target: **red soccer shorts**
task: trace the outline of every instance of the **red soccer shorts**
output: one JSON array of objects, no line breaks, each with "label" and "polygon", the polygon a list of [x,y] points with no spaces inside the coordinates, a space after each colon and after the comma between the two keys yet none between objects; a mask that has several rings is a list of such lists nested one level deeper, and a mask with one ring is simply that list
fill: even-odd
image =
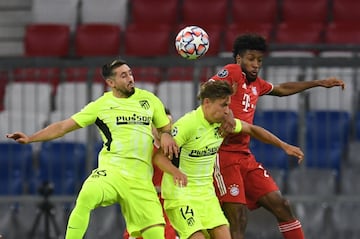
[{"label": "red soccer shorts", "polygon": [[259,206],[257,202],[259,198],[271,192],[280,190],[273,179],[260,163],[257,162],[253,154],[225,151],[219,151],[214,174],[214,182],[217,195],[221,203],[235,203],[246,204],[249,209],[252,210],[258,208]]}]

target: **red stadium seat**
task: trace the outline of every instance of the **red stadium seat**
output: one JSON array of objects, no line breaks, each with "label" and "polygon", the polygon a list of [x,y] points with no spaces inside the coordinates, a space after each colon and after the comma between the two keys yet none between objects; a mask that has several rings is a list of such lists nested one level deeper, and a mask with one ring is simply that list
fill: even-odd
[{"label": "red stadium seat", "polygon": [[336,22],[351,22],[355,25],[360,22],[359,10],[360,8],[360,1],[356,0],[333,0],[333,6],[332,11],[333,21]]},{"label": "red stadium seat", "polygon": [[161,68],[157,67],[132,67],[132,71],[135,79],[135,82],[144,82],[155,83],[155,84],[159,83],[162,79],[163,74]]},{"label": "red stadium seat", "polygon": [[358,25],[357,25],[352,22],[344,23],[346,22],[333,22],[328,25],[325,31],[325,43],[332,44],[360,44],[360,33]]},{"label": "red stadium seat", "polygon": [[279,24],[276,30],[275,39],[274,41],[279,44],[292,44],[296,43],[311,44],[316,44],[321,42],[321,34],[323,31],[323,25],[315,23],[315,24],[299,22],[294,22],[288,23],[284,22]]},{"label": "red stadium seat", "polygon": [[129,17],[132,24],[144,24],[149,22],[150,20],[152,24],[161,24],[165,22],[171,25],[175,25],[178,20],[178,0],[151,0],[153,1],[145,0],[132,0],[130,3],[130,15]]},{"label": "red stadium seat", "polygon": [[232,0],[230,5],[231,9],[231,22],[240,24],[241,23],[257,22],[274,24],[277,20],[278,12],[277,0],[268,0],[264,1],[262,0]]},{"label": "red stadium seat", "polygon": [[107,24],[95,24],[83,24],[78,26],[76,30],[75,37],[75,54],[78,56],[114,56],[119,55],[120,51],[120,40],[121,30],[119,25]]},{"label": "red stadium seat", "polygon": [[25,82],[44,83],[48,83],[52,85],[52,94],[55,94],[56,92],[57,85],[59,84],[61,76],[61,72],[60,68],[54,67],[46,67],[42,68],[31,67],[27,68],[17,68],[12,72],[14,81],[17,82]]},{"label": "red stadium seat", "polygon": [[281,6],[281,10],[282,22],[303,22],[320,23],[324,24],[328,21],[329,15],[328,16],[329,11],[328,0],[319,0],[315,1],[311,0],[283,0]]},{"label": "red stadium seat", "polygon": [[272,31],[273,25],[270,23],[248,23],[243,22],[239,23],[234,23],[229,25],[225,34],[225,51],[228,52],[232,51],[233,45],[233,43],[236,37],[241,34],[250,33],[256,33],[261,35],[265,37],[265,39],[270,40],[271,38]]},{"label": "red stadium seat", "polygon": [[227,23],[228,9],[227,0],[195,0],[197,1],[189,0],[184,0],[182,4],[182,14],[183,16],[182,23],[186,25],[203,25],[218,24],[223,26]]},{"label": "red stadium seat", "polygon": [[[194,80],[194,67],[169,67],[167,70],[167,80],[170,81],[188,81],[190,82]],[[215,74],[215,70],[210,69],[212,68],[205,67],[201,69],[199,83],[207,81],[207,80]]]},{"label": "red stadium seat", "polygon": [[160,24],[156,25],[150,23],[148,24],[132,24],[128,26],[125,32],[125,55],[130,56],[141,56],[146,57],[165,56],[169,54],[169,47],[170,43],[171,29],[169,25],[164,24]]},{"label": "red stadium seat", "polygon": [[31,24],[26,27],[25,32],[25,38],[24,42],[25,46],[25,55],[35,57],[63,57],[69,55],[70,37],[70,26],[63,24],[42,24]]}]

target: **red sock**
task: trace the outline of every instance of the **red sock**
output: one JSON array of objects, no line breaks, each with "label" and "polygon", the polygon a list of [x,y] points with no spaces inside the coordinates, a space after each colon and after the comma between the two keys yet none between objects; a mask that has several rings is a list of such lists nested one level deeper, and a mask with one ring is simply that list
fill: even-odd
[{"label": "red sock", "polygon": [[304,235],[300,222],[298,220],[294,220],[294,221],[279,223],[279,229],[282,234],[284,239],[303,239],[305,238]]}]

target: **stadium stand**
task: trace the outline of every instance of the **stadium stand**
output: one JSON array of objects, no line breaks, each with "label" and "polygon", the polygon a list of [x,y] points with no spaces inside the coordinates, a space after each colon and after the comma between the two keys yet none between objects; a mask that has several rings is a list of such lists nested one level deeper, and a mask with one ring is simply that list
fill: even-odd
[{"label": "stadium stand", "polygon": [[265,23],[273,25],[278,21],[278,17],[280,14],[278,10],[279,9],[278,5],[278,1],[274,0],[263,1],[259,0],[254,0],[250,1],[244,0],[234,0],[230,2],[230,7],[231,17],[230,22],[233,23],[250,23],[248,22],[264,24]]},{"label": "stadium stand", "polygon": [[183,113],[194,109],[194,99],[190,97],[183,98],[183,92],[193,92],[195,91],[193,83],[190,81],[164,81],[159,84],[157,94],[160,99],[164,102],[165,106],[169,108],[175,120],[179,119],[179,118]]},{"label": "stadium stand", "polygon": [[[255,115],[254,124],[261,126],[268,130],[272,132],[284,141],[294,145],[298,145],[298,115],[295,111],[285,110],[267,110],[265,111],[258,111]],[[297,165],[297,159],[293,158],[289,158],[285,152],[281,149],[269,144],[265,144],[255,139],[251,139],[251,149],[258,161],[262,163],[266,168],[273,169],[282,169],[286,171],[290,168],[291,165]]]},{"label": "stadium stand", "polygon": [[247,22],[243,21],[245,22],[234,22],[229,24],[227,28],[228,29],[225,33],[223,45],[223,48],[225,52],[231,52],[231,51],[233,47],[233,42],[235,39],[239,34],[250,33],[255,33],[260,34],[266,38],[266,39],[271,41],[272,37],[273,26],[271,23],[265,22]]},{"label": "stadium stand", "polygon": [[[228,12],[227,14],[228,6],[228,0],[199,0],[195,1],[189,0],[183,0],[181,8],[181,23],[185,25],[220,25],[221,27],[225,27],[228,19],[227,20]],[[206,11],[202,10],[206,5]]]},{"label": "stadium stand", "polygon": [[291,195],[313,195],[326,197],[327,196],[334,196],[337,191],[337,171],[330,169],[320,169],[310,168],[306,169],[300,168],[289,170],[287,180],[287,192]]},{"label": "stadium stand", "polygon": [[35,24],[31,24],[26,27],[24,44],[25,56],[32,57],[63,57],[69,55],[70,45],[70,30],[69,26],[64,24],[46,23],[37,23]]},{"label": "stadium stand", "polygon": [[345,91],[339,88],[335,89],[329,89],[325,90],[322,88],[316,88],[308,90],[309,100],[309,110],[343,110],[347,112],[352,115],[354,111],[356,106],[356,102],[354,102],[355,96],[354,91],[347,91],[346,89],[354,88],[356,84],[353,80],[356,73],[356,69],[349,67],[319,67],[315,69],[315,73],[318,78],[324,78],[332,76],[336,76],[340,78],[345,82],[346,86]]},{"label": "stadium stand", "polygon": [[356,165],[352,164],[354,165],[350,165],[342,167],[340,174],[340,192],[342,195],[346,195],[351,196],[360,195],[360,184],[358,183],[360,179],[360,167],[356,167]]},{"label": "stadium stand", "polygon": [[355,26],[353,22],[332,22],[327,25],[327,26],[325,30],[325,40],[324,38],[325,43],[330,44],[359,44],[360,42],[360,34],[358,30]]},{"label": "stadium stand", "polygon": [[79,11],[79,24],[91,24],[95,23],[102,24],[109,24],[118,25],[121,29],[125,29],[128,22],[128,5],[130,1],[126,0],[105,0],[101,1],[93,0],[81,0],[81,5]]},{"label": "stadium stand", "polygon": [[89,23],[87,24],[81,24],[77,26],[75,34],[75,55],[80,57],[97,56],[116,56],[120,54],[121,44],[122,46],[121,37],[121,30],[119,25],[101,23]]},{"label": "stadium stand", "polygon": [[333,0],[332,3],[332,10],[330,14],[332,15],[332,19],[330,19],[334,22],[349,22],[347,23],[359,22],[360,18],[357,11],[360,7],[360,2],[355,0]]},{"label": "stadium stand", "polygon": [[23,113],[35,113],[47,115],[50,111],[50,104],[51,92],[52,88],[50,84],[46,83],[24,82],[11,82],[6,85],[5,98],[5,111],[9,111]]},{"label": "stadium stand", "polygon": [[331,204],[331,211],[330,215],[331,221],[328,225],[329,228],[330,224],[333,229],[331,232],[331,236],[334,238],[338,238],[357,239],[360,233],[360,229],[356,225],[355,221],[360,213],[360,204],[356,201],[349,201],[347,202],[344,201]]},{"label": "stadium stand", "polygon": [[[323,201],[319,202],[309,201],[304,201],[302,202],[298,202],[294,204],[293,210],[295,214],[301,222],[305,235],[309,238],[331,238],[331,230],[329,230],[329,225],[330,221],[329,216],[331,209],[329,203]],[[302,179],[298,179],[299,182]],[[311,220],[307,219],[311,218]]]},{"label": "stadium stand", "polygon": [[25,145],[19,144],[12,142],[0,142],[0,166],[1,170],[0,179],[0,195],[19,195],[26,194],[26,183],[29,176],[30,169],[32,165],[32,155],[33,157],[32,145]]},{"label": "stadium stand", "polygon": [[[86,82],[71,82],[70,81],[59,84],[57,93],[55,99],[56,105],[56,109],[50,113],[49,123],[55,122],[69,117],[75,113],[79,111],[89,102],[97,98],[103,94],[104,90],[104,83],[94,83],[90,84]],[[87,129],[83,129],[67,134],[61,138],[55,141],[62,141],[77,142],[86,143],[88,137],[87,133],[88,133]]]},{"label": "stadium stand", "polygon": [[50,24],[48,23],[57,24],[66,24],[73,32],[75,29],[77,24],[78,14],[78,9],[80,0],[50,0],[52,1],[44,0],[33,0],[32,5],[31,13],[32,18],[31,23],[41,23]]},{"label": "stadium stand", "polygon": [[[165,24],[160,25],[144,24],[133,24],[129,25],[125,31],[125,55],[130,56],[152,57],[165,56],[169,54],[169,43],[172,29],[169,25]],[[144,39],[146,39],[146,44],[144,44]]]},{"label": "stadium stand", "polygon": [[37,189],[42,183],[47,182],[53,184],[54,195],[72,195],[78,192],[83,181],[87,175],[85,166],[86,156],[86,148],[84,144],[71,142],[43,142],[39,152],[39,163],[38,172],[36,173],[34,182],[33,189]]},{"label": "stadium stand", "polygon": [[153,1],[141,0],[132,0],[130,3],[130,7],[129,24],[145,24],[149,22],[149,19],[151,19],[151,24],[155,25],[167,23],[171,26],[175,26],[179,20],[179,0],[157,0]]},{"label": "stadium stand", "polygon": [[329,10],[330,4],[328,0],[316,0],[318,1],[306,0],[301,1],[293,0],[283,0],[280,8],[281,22],[292,23],[290,22],[312,23],[312,24],[316,23],[321,25],[325,25],[329,20],[330,16],[329,15]]}]

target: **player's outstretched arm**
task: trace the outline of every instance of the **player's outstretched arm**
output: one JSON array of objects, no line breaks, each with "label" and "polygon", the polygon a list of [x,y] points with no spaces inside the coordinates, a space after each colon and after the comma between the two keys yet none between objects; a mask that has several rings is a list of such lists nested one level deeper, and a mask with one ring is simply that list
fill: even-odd
[{"label": "player's outstretched arm", "polygon": [[242,125],[242,129],[241,132],[249,134],[250,136],[255,138],[265,143],[274,145],[282,149],[289,155],[298,158],[298,161],[300,164],[304,157],[304,153],[302,151],[299,147],[288,144],[280,139],[269,131],[261,127],[254,125],[249,124],[243,121],[241,121]]},{"label": "player's outstretched arm", "polygon": [[50,124],[50,125],[45,128],[38,131],[32,135],[28,136],[22,132],[18,132],[6,134],[6,137],[10,139],[14,139],[16,142],[24,144],[35,142],[39,142],[46,141],[61,137],[67,133],[77,129],[81,128],[73,119],[69,118],[68,119]]},{"label": "player's outstretched arm", "polygon": [[271,95],[278,96],[286,96],[298,93],[311,88],[318,87],[330,88],[335,87],[341,87],[343,91],[345,89],[345,85],[344,81],[335,77],[328,77],[328,78],[310,81],[288,82],[283,83],[278,85],[275,85],[273,89],[269,94]]},{"label": "player's outstretched arm", "polygon": [[163,150],[164,154],[171,157],[174,155],[176,156],[174,157],[178,157],[179,151],[178,147],[176,143],[171,134],[171,125],[169,124],[164,127],[158,129],[160,137],[160,145]]},{"label": "player's outstretched arm", "polygon": [[165,156],[161,149],[159,149],[153,157],[153,163],[158,166],[161,170],[173,176],[174,184],[178,186],[182,187],[187,185],[187,176],[183,173],[176,167],[174,166],[169,158]]},{"label": "player's outstretched arm", "polygon": [[222,123],[219,129],[220,135],[224,137],[230,133],[233,133],[234,129],[236,125],[235,119],[234,118],[233,113],[230,109],[229,114],[226,114]]}]

